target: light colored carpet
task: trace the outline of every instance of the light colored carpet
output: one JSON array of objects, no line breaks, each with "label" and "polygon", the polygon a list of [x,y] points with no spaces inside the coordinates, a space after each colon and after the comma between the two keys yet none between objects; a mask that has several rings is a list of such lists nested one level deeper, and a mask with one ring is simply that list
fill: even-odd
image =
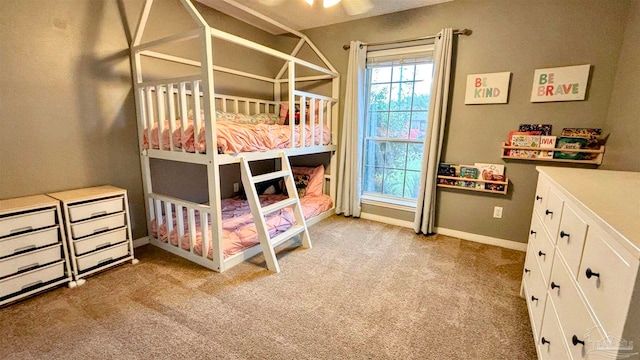
[{"label": "light colored carpet", "polygon": [[279,248],[280,275],[267,272],[261,255],[220,275],[150,245],[136,249],[140,264],[127,264],[90,277],[85,285],[75,289],[59,288],[0,309],[0,359],[433,359],[534,359],[535,351],[525,301],[518,296],[525,253],[438,235],[428,237],[416,234],[411,230],[364,220],[334,216],[310,228],[314,248],[308,250],[296,247],[293,240]]}]

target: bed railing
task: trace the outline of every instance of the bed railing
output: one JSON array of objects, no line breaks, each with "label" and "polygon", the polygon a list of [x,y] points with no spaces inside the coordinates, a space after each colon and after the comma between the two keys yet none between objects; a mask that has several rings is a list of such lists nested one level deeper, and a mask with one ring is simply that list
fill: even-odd
[{"label": "bed railing", "polygon": [[[215,148],[210,145],[204,145],[204,131],[214,131],[212,138],[216,142],[216,127],[207,119],[201,89],[201,79],[197,75],[160,81],[148,81],[137,86],[139,98],[139,117],[142,142],[145,149],[156,150],[161,152],[206,153],[206,148]],[[295,134],[296,141],[289,141],[289,148],[310,148],[316,146],[330,145],[336,136],[331,133],[333,128],[331,113],[333,106],[337,103],[337,99],[308,92],[294,91],[294,103],[298,113],[290,112],[296,121],[288,121],[284,126],[290,126],[290,134]],[[215,94],[215,107],[216,111],[253,116],[260,114],[270,114],[270,118],[282,125],[287,114],[284,110],[288,101],[276,101]],[[189,140],[194,145],[190,147]],[[201,96],[192,96],[197,93]],[[199,147],[199,138],[202,143]]]}]

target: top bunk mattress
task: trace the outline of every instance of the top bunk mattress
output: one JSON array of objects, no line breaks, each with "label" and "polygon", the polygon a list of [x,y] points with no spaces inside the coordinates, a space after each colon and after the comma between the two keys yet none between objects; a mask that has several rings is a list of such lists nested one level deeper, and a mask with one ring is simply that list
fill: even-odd
[{"label": "top bunk mattress", "polygon": [[[295,136],[291,137],[292,129],[291,125],[286,125],[263,123],[241,123],[225,120],[216,120],[216,134],[218,153],[223,154],[235,154],[243,152],[250,152],[265,151],[275,149],[283,149],[292,147],[292,137],[296,148],[331,144],[331,132],[328,127],[317,124],[298,124],[292,127]],[[205,127],[204,120],[201,124],[196,141],[194,136],[195,132],[193,121],[189,120],[188,125],[185,130],[181,131],[180,121],[176,120],[173,133],[171,132],[168,120],[165,120],[162,132],[162,150],[171,150],[170,133],[174,149],[190,152],[206,153],[207,149]],[[157,124],[151,130],[151,142],[149,143],[146,130],[144,134],[143,145],[145,149],[160,149],[159,130]],[[304,143],[302,143],[301,135],[304,128]]]}]

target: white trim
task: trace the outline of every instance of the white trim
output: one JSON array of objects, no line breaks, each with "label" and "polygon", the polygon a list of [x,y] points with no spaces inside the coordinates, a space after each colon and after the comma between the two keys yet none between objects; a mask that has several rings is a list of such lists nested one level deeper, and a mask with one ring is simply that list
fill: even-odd
[{"label": "white trim", "polygon": [[385,197],[380,197],[369,194],[362,194],[361,199],[361,203],[364,204],[387,208],[397,210],[410,212],[415,213],[416,208],[416,204],[409,201],[405,201],[397,199],[393,199]]},{"label": "white trim", "polygon": [[141,238],[133,240],[133,247],[136,248],[145,245],[150,244],[150,242],[149,237],[146,236]]},{"label": "white trim", "polygon": [[443,235],[450,236],[462,239],[479,243],[497,246],[510,249],[519,251],[526,252],[527,247],[527,243],[517,242],[512,240],[508,240],[491,237],[477,234],[470,233],[444,228],[438,227],[434,228],[435,233]]},{"label": "white trim", "polygon": [[388,217],[362,212],[361,211],[360,218],[379,222],[402,227],[409,228],[413,229],[413,222],[406,221]]}]

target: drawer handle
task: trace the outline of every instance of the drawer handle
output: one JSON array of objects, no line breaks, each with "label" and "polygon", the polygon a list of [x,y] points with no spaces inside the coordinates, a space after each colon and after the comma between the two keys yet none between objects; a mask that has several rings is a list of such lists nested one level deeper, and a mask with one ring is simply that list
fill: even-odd
[{"label": "drawer handle", "polygon": [[547,257],[546,256],[546,254],[541,251],[539,251],[538,254],[538,256],[542,257],[543,256]]},{"label": "drawer handle", "polygon": [[567,241],[569,240],[570,236],[570,234],[568,233],[566,233],[563,231],[560,232],[560,237],[562,238],[566,237],[568,238]]},{"label": "drawer handle", "polygon": [[94,217],[102,215],[106,215],[107,213],[107,212],[105,209],[104,211],[100,211],[98,212],[92,213],[90,217]]},{"label": "drawer handle", "polygon": [[18,248],[14,250],[14,254],[27,251],[28,250],[35,249],[36,247],[36,245],[34,244],[19,248]]},{"label": "drawer handle", "polygon": [[585,345],[585,342],[581,340],[580,341],[576,335],[573,335],[572,340],[573,345],[576,346],[579,344]]},{"label": "drawer handle", "polygon": [[100,229],[95,229],[93,232],[94,234],[97,233],[109,230],[109,229],[108,225],[107,227],[99,228]]},{"label": "drawer handle", "polygon": [[34,268],[36,268],[41,264],[37,263],[33,263],[33,264],[26,265],[19,268],[18,267],[18,272],[24,272],[30,270]]},{"label": "drawer handle", "polygon": [[586,271],[586,276],[589,280],[592,276],[595,276],[599,278],[600,274],[598,273],[593,272],[590,268],[587,268]]},{"label": "drawer handle", "polygon": [[551,289],[559,288],[558,289],[561,287],[558,285],[554,283],[556,282],[552,282],[551,285]]},{"label": "drawer handle", "polygon": [[103,259],[98,262],[98,265],[101,265],[102,264],[110,261],[114,259],[112,257],[108,257],[108,258]]},{"label": "drawer handle", "polygon": [[530,273],[528,272],[532,271],[526,268],[524,268],[524,272],[526,273]]},{"label": "drawer handle", "polygon": [[551,211],[549,211],[548,208],[545,212],[546,215],[550,215],[551,214],[552,216],[553,212]]},{"label": "drawer handle", "polygon": [[27,226],[25,227],[19,228],[10,230],[10,233],[15,233],[27,231],[31,230],[34,228],[31,226]]},{"label": "drawer handle", "polygon": [[541,197],[537,195],[536,196],[536,200],[542,200],[542,197]]},{"label": "drawer handle", "polygon": [[27,284],[23,286],[22,287],[23,290],[40,284],[42,283],[42,280],[39,280],[32,283],[28,284]]},{"label": "drawer handle", "polygon": [[537,232],[532,230],[530,231],[530,235],[534,235],[538,233]]},{"label": "drawer handle", "polygon": [[539,298],[537,298],[532,295],[531,297],[531,301],[536,301],[537,303],[538,299]]},{"label": "drawer handle", "polygon": [[543,337],[542,336],[541,342],[543,345],[546,344],[550,344],[550,341],[547,340]]},{"label": "drawer handle", "polygon": [[95,248],[96,250],[99,249],[107,247],[108,247],[112,244],[109,242],[107,242],[96,246]]}]

